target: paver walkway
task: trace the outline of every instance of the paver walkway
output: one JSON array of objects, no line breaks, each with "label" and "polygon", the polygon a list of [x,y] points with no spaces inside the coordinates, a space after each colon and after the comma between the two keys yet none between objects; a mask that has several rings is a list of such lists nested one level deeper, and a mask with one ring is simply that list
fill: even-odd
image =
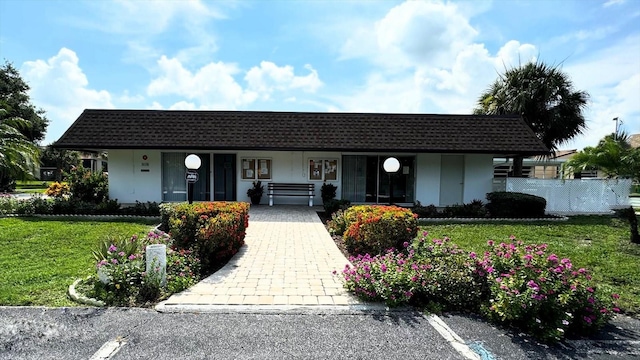
[{"label": "paver walkway", "polygon": [[320,208],[281,205],[272,207],[264,206],[253,206],[250,210],[249,226],[246,233],[245,244],[235,256],[220,270],[184,292],[174,295],[158,306],[159,310],[167,311],[183,309],[193,309],[200,305],[253,305],[276,306],[345,306],[358,304],[357,300],[343,289],[340,277],[332,274],[334,270],[341,271],[348,262],[329,235],[316,213]]}]

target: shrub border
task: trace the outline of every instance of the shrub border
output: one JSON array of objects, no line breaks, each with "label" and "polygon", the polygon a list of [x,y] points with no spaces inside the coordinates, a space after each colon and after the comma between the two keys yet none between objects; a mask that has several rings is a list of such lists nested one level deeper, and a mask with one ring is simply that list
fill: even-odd
[{"label": "shrub border", "polygon": [[447,222],[562,222],[570,220],[568,216],[557,216],[559,217],[545,218],[417,218],[418,222],[432,223]]}]

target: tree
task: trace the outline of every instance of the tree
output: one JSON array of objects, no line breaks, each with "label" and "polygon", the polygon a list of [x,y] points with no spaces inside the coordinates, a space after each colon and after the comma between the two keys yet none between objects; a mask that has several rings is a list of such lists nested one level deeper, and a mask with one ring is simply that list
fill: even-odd
[{"label": "tree", "polygon": [[81,165],[80,152],[54,148],[52,146],[48,146],[43,149],[41,160],[41,165],[44,167],[53,167],[56,169],[55,176],[56,181],[62,181],[63,173],[66,172],[70,172],[73,167],[77,167]]},{"label": "tree", "polygon": [[[557,67],[549,66],[541,62],[531,62],[524,65],[508,69],[479,97],[474,113],[494,115],[511,114],[521,115],[541,141],[549,148],[552,153],[563,143],[582,133],[586,129],[586,125],[583,111],[587,104],[588,96],[587,92],[574,90],[572,83],[568,76]],[[515,157],[514,162],[514,176],[522,176],[522,157]]]},{"label": "tree", "polygon": [[15,69],[11,63],[5,62],[4,66],[0,67],[0,101],[7,112],[5,117],[12,118],[19,118],[24,119],[24,123],[14,125],[28,140],[36,143],[44,138],[49,121],[46,117],[43,109],[37,109],[31,104],[29,95],[27,94],[29,87],[25,81],[21,78],[17,69]]},{"label": "tree", "polygon": [[15,179],[34,176],[34,171],[39,160],[39,149],[36,143],[44,138],[48,123],[43,110],[37,109],[30,103],[30,99],[27,93],[29,87],[20,76],[18,72],[10,62],[5,62],[4,66],[0,67],[0,191],[11,191],[15,185]]},{"label": "tree", "polygon": [[623,132],[610,134],[606,136],[594,147],[587,147],[573,156],[566,164],[566,168],[570,171],[575,173],[580,172],[586,169],[597,169],[601,171],[609,178],[630,178],[637,182],[640,181],[640,148],[634,148],[630,146],[628,135]]},{"label": "tree", "polygon": [[3,106],[0,110],[0,191],[9,191],[13,189],[15,185],[15,179],[27,175],[32,175],[39,161],[39,150],[37,146],[26,138],[18,129],[18,127],[28,128],[28,122],[20,118],[14,118],[7,117],[7,111]]}]

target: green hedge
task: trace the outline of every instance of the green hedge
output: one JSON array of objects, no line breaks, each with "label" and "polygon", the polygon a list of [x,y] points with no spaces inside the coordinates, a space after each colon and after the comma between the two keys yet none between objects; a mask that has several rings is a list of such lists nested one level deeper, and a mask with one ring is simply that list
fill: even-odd
[{"label": "green hedge", "polygon": [[488,202],[486,208],[491,217],[535,218],[545,216],[546,200],[541,197],[523,193],[513,192],[491,192],[486,195]]},{"label": "green hedge", "polygon": [[203,271],[207,272],[215,268],[235,254],[244,243],[245,233],[248,223],[249,204],[244,202],[200,202],[193,204],[183,203],[161,204],[160,209],[162,220],[162,227],[168,231],[174,239],[176,246],[186,249],[194,249],[201,261]]}]

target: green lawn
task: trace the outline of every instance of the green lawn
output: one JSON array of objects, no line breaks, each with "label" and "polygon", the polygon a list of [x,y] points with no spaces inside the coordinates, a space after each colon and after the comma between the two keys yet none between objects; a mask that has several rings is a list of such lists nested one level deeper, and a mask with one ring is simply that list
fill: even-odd
[{"label": "green lawn", "polygon": [[69,300],[66,294],[68,287],[76,278],[91,275],[94,263],[91,253],[92,247],[100,240],[107,236],[128,236],[147,233],[153,223],[146,220],[113,220],[109,221],[68,219],[54,220],[35,218],[0,218],[0,305],[34,305],[57,306],[73,306],[77,304]]},{"label": "green lawn", "polygon": [[599,283],[611,286],[614,292],[620,293],[620,307],[628,314],[640,315],[640,245],[630,244],[628,223],[608,217],[590,216],[572,218],[569,222],[555,223],[476,224],[430,224],[422,226],[421,229],[429,232],[429,238],[448,236],[452,242],[469,251],[484,252],[486,243],[489,239],[499,242],[508,242],[511,234],[526,243],[547,243],[550,251],[561,257],[569,257],[576,268],[584,267],[590,270],[594,279]]},{"label": "green lawn", "polygon": [[28,181],[16,181],[16,188],[14,193],[44,193],[48,187],[52,182],[45,182],[38,180],[30,180]]}]

